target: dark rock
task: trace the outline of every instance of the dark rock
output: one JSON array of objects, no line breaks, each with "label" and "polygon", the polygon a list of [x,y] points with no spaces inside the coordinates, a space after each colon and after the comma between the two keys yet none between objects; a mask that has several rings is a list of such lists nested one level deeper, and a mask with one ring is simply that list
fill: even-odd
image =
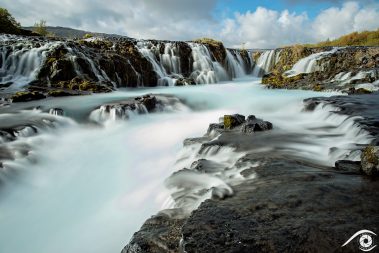
[{"label": "dark rock", "polygon": [[260,131],[264,131],[271,130],[273,127],[272,123],[258,119],[253,115],[250,115],[245,123],[243,123],[242,128],[242,132],[247,134],[256,132]]},{"label": "dark rock", "polygon": [[146,221],[138,232],[135,233],[129,243],[121,252],[122,253],[175,253],[179,252],[179,245],[181,237],[181,228],[185,220],[181,218],[173,218],[163,213],[161,213],[155,216],[154,216]]},{"label": "dark rock", "polygon": [[196,85],[196,83],[194,79],[192,78],[180,78],[175,82],[175,86],[179,86],[192,85]]},{"label": "dark rock", "polygon": [[144,105],[147,110],[147,111],[151,112],[152,111],[156,108],[157,102],[157,100],[155,96],[146,95],[142,97],[139,97],[135,98],[137,101]]},{"label": "dark rock", "polygon": [[372,91],[362,88],[358,88],[358,89],[351,87],[353,88],[349,88],[348,93],[350,95],[356,95],[369,94],[373,93]]},{"label": "dark rock", "polygon": [[207,132],[208,135],[212,133],[213,131],[217,133],[221,133],[224,129],[224,124],[220,123],[213,123],[209,125]]},{"label": "dark rock", "polygon": [[339,160],[335,162],[335,166],[338,171],[346,172],[348,173],[359,174],[361,169],[361,162],[359,161],[341,160]]},{"label": "dark rock", "polygon": [[65,115],[64,114],[64,110],[60,108],[53,108],[49,110],[49,114],[61,116]]}]

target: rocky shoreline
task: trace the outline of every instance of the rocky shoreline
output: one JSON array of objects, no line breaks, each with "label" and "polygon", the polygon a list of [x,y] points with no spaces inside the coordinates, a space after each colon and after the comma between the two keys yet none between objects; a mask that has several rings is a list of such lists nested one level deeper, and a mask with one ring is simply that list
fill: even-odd
[{"label": "rocky shoreline", "polygon": [[[378,171],[378,154],[374,152],[374,175],[365,176],[366,172],[358,162],[338,161],[335,167],[321,166],[295,156],[278,151],[249,152],[235,164],[259,161],[259,165],[240,171],[246,178],[252,177],[233,187],[233,196],[220,198],[216,196],[205,201],[189,215],[181,215],[179,210],[164,210],[147,220],[141,228],[133,237],[121,253],[154,252],[329,252],[356,252],[358,247],[354,242],[342,248],[342,244],[353,234],[360,229],[379,230],[379,217],[376,206],[379,200],[379,184],[375,177]],[[271,132],[252,132],[247,135],[243,130],[247,124],[241,116],[224,116],[224,124],[211,124],[205,137],[190,140],[208,146],[232,146],[241,151],[248,150],[252,147],[264,147]],[[340,109],[337,113],[358,116],[355,120],[374,136],[372,145],[377,145],[379,128],[377,123],[378,93],[370,95],[338,96],[327,98],[312,98],[305,101],[305,110],[312,110],[321,103],[330,104]],[[208,137],[213,134],[221,134],[217,140],[209,141]],[[270,130],[269,124],[259,120],[259,125],[269,126],[261,130]],[[280,136],[279,138],[296,138],[296,136]],[[362,162],[366,159],[367,154],[363,151]],[[347,170],[348,165],[352,168]]]}]

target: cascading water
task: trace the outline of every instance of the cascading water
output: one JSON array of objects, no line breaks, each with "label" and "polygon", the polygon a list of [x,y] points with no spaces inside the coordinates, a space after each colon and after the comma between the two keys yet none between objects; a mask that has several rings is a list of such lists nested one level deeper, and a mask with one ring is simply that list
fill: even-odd
[{"label": "cascading water", "polygon": [[196,43],[189,43],[192,50],[193,66],[193,71],[190,76],[192,78],[196,81],[197,84],[216,83],[221,81],[225,81],[229,79],[227,74],[225,70],[219,62],[213,61],[210,53],[207,47],[204,45]]},{"label": "cascading water", "polygon": [[333,49],[329,51],[311,54],[310,56],[301,59],[293,66],[291,70],[287,71],[283,74],[289,77],[297,75],[303,73],[311,73],[313,72],[322,70],[322,66],[318,65],[318,61],[326,56],[327,56],[334,53],[339,49],[337,48],[333,48]]},{"label": "cascading water", "polygon": [[19,38],[20,37],[9,35],[0,35],[0,40],[5,44],[0,47],[0,85],[9,86],[13,89],[17,89],[21,88],[32,81],[36,79],[43,62],[45,61],[47,53],[51,51],[62,44],[61,42],[35,42]]},{"label": "cascading water", "polygon": [[230,74],[231,77],[234,78],[242,77],[246,75],[246,71],[245,73],[246,68],[245,64],[240,54],[238,53],[235,57],[229,49],[227,49],[226,52],[226,68]]},{"label": "cascading water", "polygon": [[277,59],[275,55],[277,54],[276,51],[277,50],[266,50],[268,51],[264,51],[258,59],[254,68],[253,72],[253,76],[261,77],[262,76],[265,74],[269,73],[274,66],[275,66],[276,60]]}]

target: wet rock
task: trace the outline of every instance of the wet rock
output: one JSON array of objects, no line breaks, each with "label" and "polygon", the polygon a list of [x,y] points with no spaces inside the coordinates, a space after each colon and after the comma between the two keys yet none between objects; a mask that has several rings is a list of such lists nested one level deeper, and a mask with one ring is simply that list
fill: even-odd
[{"label": "wet rock", "polygon": [[60,108],[53,108],[49,110],[49,114],[60,116],[63,116],[64,114],[64,110]]},{"label": "wet rock", "polygon": [[367,175],[371,176],[375,176],[379,175],[379,146],[367,146],[363,151],[361,155],[361,168],[363,172]]},{"label": "wet rock", "polygon": [[335,162],[335,166],[338,171],[346,172],[348,173],[359,174],[361,169],[361,162],[359,161],[341,160],[339,160]]},{"label": "wet rock", "polygon": [[161,213],[147,220],[143,225],[139,231],[134,234],[131,240],[125,248],[120,253],[175,253],[179,252],[179,247],[181,236],[181,228],[185,220],[180,218],[173,218],[166,214]]},{"label": "wet rock", "polygon": [[[76,77],[69,81],[60,81],[59,83],[51,85],[55,88],[70,90],[77,91],[81,91],[97,93],[104,93],[111,92],[112,88],[106,85],[99,84],[95,82]],[[58,93],[53,93],[54,96]]]},{"label": "wet rock", "polygon": [[21,92],[17,92],[11,96],[12,103],[13,102],[26,102],[30,101],[43,99],[47,97],[43,94],[38,92],[30,91],[19,91]]},{"label": "wet rock", "polygon": [[251,116],[248,116],[247,120],[242,126],[242,132],[248,134],[260,131],[264,131],[271,130],[273,127],[272,123],[258,119],[253,115],[249,115]]},{"label": "wet rock", "polygon": [[209,135],[213,132],[217,133],[221,133],[224,129],[224,124],[220,123],[213,123],[211,124],[210,124],[208,128],[207,133]]},{"label": "wet rock", "polygon": [[59,89],[56,89],[48,91],[47,95],[51,97],[58,97],[71,96],[80,95],[77,93],[70,92],[63,90]]},{"label": "wet rock", "polygon": [[196,83],[194,79],[192,78],[180,78],[175,82],[175,86],[179,86],[192,85],[196,85]]},{"label": "wet rock", "polygon": [[351,88],[349,88],[348,93],[350,95],[357,95],[370,94],[374,92],[371,91],[363,88],[359,88],[357,89],[353,87]]},{"label": "wet rock", "polygon": [[134,99],[138,101],[138,102],[144,105],[147,110],[147,111],[151,112],[152,111],[156,108],[157,102],[157,100],[155,96],[146,95],[142,97],[138,97]]},{"label": "wet rock", "polygon": [[224,120],[224,129],[232,129],[238,126],[239,126],[245,122],[245,116],[239,114],[235,114],[233,115],[224,115],[223,122]]}]

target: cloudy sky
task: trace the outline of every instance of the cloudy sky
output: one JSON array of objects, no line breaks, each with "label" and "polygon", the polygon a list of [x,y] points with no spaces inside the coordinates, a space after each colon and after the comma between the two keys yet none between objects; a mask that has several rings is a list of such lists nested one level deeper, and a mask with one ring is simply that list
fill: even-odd
[{"label": "cloudy sky", "polygon": [[189,40],[202,37],[210,37],[224,41],[227,46],[240,47],[243,42],[249,48],[270,48],[297,43],[315,42],[335,38],[341,35],[355,31],[372,30],[379,28],[379,0],[359,0],[354,1],[332,0],[189,0],[114,0],[110,1],[102,0],[2,0],[1,6],[7,8],[18,21],[25,26],[33,25],[36,21],[42,19],[46,20],[48,25],[57,26],[65,26],[90,31],[121,34],[136,38],[178,40]]}]

